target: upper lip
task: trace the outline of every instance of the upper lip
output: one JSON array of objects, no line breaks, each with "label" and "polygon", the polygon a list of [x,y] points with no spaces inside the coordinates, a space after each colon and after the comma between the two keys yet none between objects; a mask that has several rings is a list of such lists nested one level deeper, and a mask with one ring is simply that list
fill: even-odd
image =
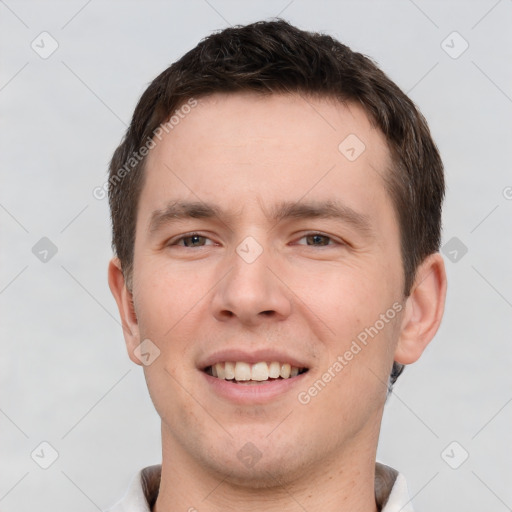
[{"label": "upper lip", "polygon": [[203,370],[217,363],[230,362],[245,362],[250,364],[254,364],[260,362],[272,362],[289,363],[291,366],[301,368],[309,368],[308,364],[298,358],[284,352],[273,349],[261,349],[253,351],[249,351],[240,349],[225,349],[216,352],[202,359],[197,367]]}]

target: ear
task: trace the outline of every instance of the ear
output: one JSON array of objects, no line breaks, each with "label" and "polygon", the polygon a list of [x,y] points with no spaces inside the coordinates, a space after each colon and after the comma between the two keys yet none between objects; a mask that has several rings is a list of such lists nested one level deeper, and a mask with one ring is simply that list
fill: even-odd
[{"label": "ear", "polygon": [[433,338],[439,327],[444,311],[447,283],[444,261],[439,252],[428,256],[417,269],[416,276],[410,295],[406,300],[405,311],[402,321],[400,336],[395,350],[394,361],[403,364],[410,364],[418,360],[427,346]]},{"label": "ear", "polygon": [[134,350],[140,345],[140,339],[139,328],[133,302],[133,294],[128,290],[124,276],[121,268],[121,264],[118,258],[114,258],[109,262],[108,273],[108,281],[110,289],[116,301],[120,314],[126,346],[130,359],[137,364],[142,365],[141,361],[134,355]]}]

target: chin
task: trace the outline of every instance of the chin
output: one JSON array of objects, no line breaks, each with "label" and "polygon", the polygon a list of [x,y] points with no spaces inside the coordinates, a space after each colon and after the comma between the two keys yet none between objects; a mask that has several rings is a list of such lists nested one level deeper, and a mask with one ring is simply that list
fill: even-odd
[{"label": "chin", "polygon": [[293,475],[300,473],[299,468],[293,466],[295,461],[286,461],[289,462],[269,460],[265,461],[262,458],[258,463],[251,467],[243,467],[238,460],[231,461],[233,462],[220,468],[224,481],[234,487],[238,487],[246,492],[251,489],[256,490],[280,488],[294,480]]},{"label": "chin", "polygon": [[312,462],[301,447],[301,442],[292,442],[293,436],[289,436],[276,442],[272,442],[267,433],[260,438],[253,433],[250,440],[243,442],[247,437],[235,437],[230,440],[229,447],[219,447],[209,451],[207,460],[203,460],[204,466],[209,466],[212,471],[216,473],[226,482],[233,486],[245,489],[268,489],[280,487],[293,481],[299,475],[303,474],[305,466]]}]

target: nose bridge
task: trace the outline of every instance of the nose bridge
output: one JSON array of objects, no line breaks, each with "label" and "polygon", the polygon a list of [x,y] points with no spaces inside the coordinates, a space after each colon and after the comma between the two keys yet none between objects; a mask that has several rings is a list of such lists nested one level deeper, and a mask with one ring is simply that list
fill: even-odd
[{"label": "nose bridge", "polygon": [[262,244],[253,237],[247,237],[237,246],[230,259],[230,271],[217,287],[213,301],[214,315],[220,320],[236,317],[243,323],[256,323],[270,316],[282,319],[289,315],[291,310],[290,300],[286,293],[285,288],[270,269],[272,260],[270,248]]}]

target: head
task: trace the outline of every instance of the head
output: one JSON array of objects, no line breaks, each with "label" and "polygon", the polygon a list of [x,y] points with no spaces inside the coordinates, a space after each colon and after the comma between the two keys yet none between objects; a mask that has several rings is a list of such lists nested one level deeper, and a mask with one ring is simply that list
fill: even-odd
[{"label": "head", "polygon": [[[187,365],[207,374],[219,352],[238,349],[266,353],[274,346],[278,352],[293,344],[288,357],[308,370],[297,377],[303,381],[293,432],[302,437],[300,415],[322,421],[334,410],[345,427],[345,436],[329,433],[314,448],[318,454],[359,435],[367,424],[378,422],[389,382],[392,386],[404,366],[418,358],[435,333],[441,319],[446,285],[439,250],[444,183],[442,163],[426,122],[411,100],[369,59],[328,36],[304,32],[281,20],[225,29],[206,38],[156,78],[141,97],[123,142],[116,150],[110,166],[109,193],[116,258],[111,262],[109,281],[122,315],[129,355],[140,364],[135,351],[141,341],[149,338],[162,354],[144,371],[154,403],[171,437],[190,436],[190,450],[206,437],[200,427],[194,437],[192,425],[213,417],[228,434],[221,444],[248,442],[283,459],[292,442],[277,431],[271,440],[263,433],[289,405],[283,397],[249,407],[212,396],[187,373]],[[215,413],[190,404],[183,389],[200,401],[204,398],[213,401]],[[350,410],[358,409],[363,392],[373,406],[348,419]],[[205,447],[219,460],[219,451]]]}]

